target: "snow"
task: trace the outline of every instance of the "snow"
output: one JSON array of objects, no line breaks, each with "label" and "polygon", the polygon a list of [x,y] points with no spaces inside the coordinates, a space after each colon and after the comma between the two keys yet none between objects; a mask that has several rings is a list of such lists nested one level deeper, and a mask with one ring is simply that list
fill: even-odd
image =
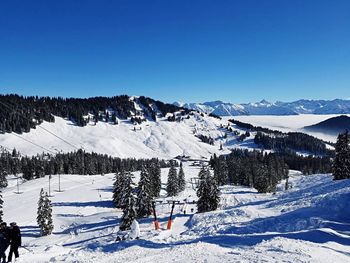
[{"label": "snow", "polygon": [[[293,188],[284,192],[282,181],[276,194],[259,194],[254,189],[238,186],[222,186],[221,191],[221,207],[216,211],[196,215],[195,204],[188,204],[186,215],[182,211],[182,206],[175,206],[173,230],[165,230],[171,206],[166,201],[164,189],[159,200],[164,202],[156,207],[161,230],[155,231],[152,217],[140,219],[140,239],[115,242],[117,234],[121,211],[114,208],[111,202],[112,192],[113,174],[88,176],[74,175],[61,175],[62,192],[58,192],[58,175],[53,175],[51,181],[54,228],[53,234],[47,237],[40,237],[36,222],[36,212],[40,189],[48,190],[48,177],[20,183],[20,194],[16,194],[15,178],[10,177],[10,187],[3,190],[4,202],[4,220],[8,222],[16,221],[21,228],[25,248],[20,248],[21,258],[16,262],[177,262],[350,262],[350,180],[333,181],[331,175],[320,175],[302,176],[299,172],[291,171],[289,182]],[[184,165],[187,184],[185,191],[173,199],[182,201],[186,199],[190,202],[198,199],[190,183],[190,179],[197,176],[200,168],[187,161]],[[162,169],[162,177],[163,189],[167,178],[168,169]],[[136,181],[140,172],[135,172]]]},{"label": "snow", "polygon": [[[79,127],[64,119],[55,116],[55,123],[43,122],[39,127],[21,135],[7,133],[0,135],[0,145],[11,149],[15,148],[25,155],[35,155],[39,153],[50,151],[54,153],[62,151],[64,152],[73,151],[80,147],[88,152],[94,151],[100,153],[123,158],[127,157],[144,158],[150,158],[155,157],[165,159],[173,158],[179,155],[184,155],[199,159],[208,158],[215,153],[217,154],[228,153],[231,148],[241,147],[232,133],[228,139],[223,139],[226,130],[220,128],[220,124],[227,125],[227,121],[220,120],[209,116],[203,116],[196,113],[189,119],[185,119],[180,122],[170,122],[165,119],[160,119],[156,122],[152,121],[146,121],[139,125],[134,125],[128,120],[120,121],[120,124],[114,125],[103,122],[99,122],[95,125],[91,123],[84,127]],[[195,136],[200,134],[209,136],[215,139],[215,145],[211,145],[202,142]],[[63,142],[58,138],[46,131],[52,132],[77,147],[76,148]],[[221,142],[226,146],[223,151],[219,151]],[[44,149],[29,143],[28,140],[45,148]]]}]

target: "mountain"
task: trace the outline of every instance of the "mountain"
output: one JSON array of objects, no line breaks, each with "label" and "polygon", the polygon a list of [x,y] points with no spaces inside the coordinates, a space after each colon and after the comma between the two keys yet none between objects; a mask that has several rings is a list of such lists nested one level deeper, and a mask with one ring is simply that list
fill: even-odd
[{"label": "mountain", "polygon": [[108,122],[117,124],[119,120],[124,120],[130,118],[132,122],[140,123],[148,119],[156,120],[158,118],[164,117],[175,112],[179,112],[186,113],[190,110],[181,108],[172,104],[168,104],[142,96],[137,97],[124,95],[109,97],[77,98],[45,97],[32,96],[26,97],[12,94],[10,95],[0,95],[0,133],[6,133],[15,132],[19,134],[23,132],[28,132],[44,121],[51,122],[55,121],[54,116],[61,117],[69,120],[78,126],[84,127],[92,120],[95,124],[100,121]]},{"label": "mountain", "polygon": [[315,132],[320,132],[328,134],[338,134],[345,131],[346,130],[350,130],[350,117],[343,115],[340,116],[331,118],[321,122],[314,125],[304,127],[305,130]]},{"label": "mountain", "polygon": [[186,108],[201,111],[199,112],[212,113],[221,116],[253,115],[286,115],[309,114],[350,114],[350,100],[334,99],[336,100],[300,100],[292,102],[282,102],[278,101],[273,103],[264,100],[254,103],[250,103],[236,104],[218,101],[199,103],[173,103],[176,105]]}]

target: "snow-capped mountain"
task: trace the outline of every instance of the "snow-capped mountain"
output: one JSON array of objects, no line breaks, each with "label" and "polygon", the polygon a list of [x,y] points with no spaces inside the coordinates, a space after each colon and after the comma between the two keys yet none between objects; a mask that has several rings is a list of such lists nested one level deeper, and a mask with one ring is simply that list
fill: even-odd
[{"label": "snow-capped mountain", "polygon": [[334,99],[336,100],[300,100],[292,102],[269,102],[265,100],[254,103],[235,104],[218,101],[199,103],[173,103],[176,105],[206,113],[210,113],[221,116],[253,115],[286,115],[309,114],[350,114],[350,100]]}]

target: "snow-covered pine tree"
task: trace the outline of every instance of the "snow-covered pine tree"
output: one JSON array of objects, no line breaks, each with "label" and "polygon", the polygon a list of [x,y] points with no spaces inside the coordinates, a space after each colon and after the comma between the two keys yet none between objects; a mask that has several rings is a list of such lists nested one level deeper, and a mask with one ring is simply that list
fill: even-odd
[{"label": "snow-covered pine tree", "polygon": [[350,178],[350,151],[349,138],[349,134],[347,130],[346,132],[342,133],[339,134],[337,140],[335,148],[336,155],[334,159],[333,166],[333,172],[334,180],[339,180],[343,179]]},{"label": "snow-covered pine tree", "polygon": [[49,198],[48,193],[45,193],[43,210],[45,219],[45,225],[43,230],[42,232],[44,236],[49,235],[52,233],[54,226],[53,227],[52,212],[52,206],[51,201]]},{"label": "snow-covered pine tree", "polygon": [[167,196],[176,196],[178,192],[178,185],[177,172],[175,166],[175,165],[172,161],[171,164],[168,175],[167,188],[166,187],[167,192]]},{"label": "snow-covered pine tree", "polygon": [[122,209],[127,205],[129,192],[132,192],[133,187],[133,175],[128,171],[123,171],[123,169],[120,173],[116,174],[113,191],[113,201],[117,208],[122,208]]},{"label": "snow-covered pine tree", "polygon": [[254,183],[253,187],[258,190],[259,193],[264,193],[271,192],[275,187],[274,183],[272,186],[271,182],[271,179],[269,175],[267,166],[265,165],[260,165],[256,167],[256,169],[254,179]]},{"label": "snow-covered pine tree", "polygon": [[209,171],[209,173],[208,184],[210,189],[209,192],[209,198],[210,196],[209,203],[210,211],[218,210],[216,209],[219,207],[220,199],[220,191],[218,187],[218,185],[214,177],[211,176]]},{"label": "snow-covered pine tree", "polygon": [[2,193],[0,190],[0,223],[4,221],[2,219],[3,215],[3,202]]},{"label": "snow-covered pine tree", "polygon": [[44,201],[44,192],[43,188],[41,188],[40,195],[38,203],[37,216],[37,223],[40,229],[41,229],[41,234],[45,223],[44,212],[43,213]]},{"label": "snow-covered pine tree", "polygon": [[179,170],[178,175],[178,190],[179,192],[184,191],[186,186],[185,175],[183,170],[183,166],[181,161]]},{"label": "snow-covered pine tree", "polygon": [[161,170],[158,159],[156,161],[151,163],[148,168],[148,172],[150,177],[152,192],[152,197],[159,197],[161,188]]},{"label": "snow-covered pine tree", "polygon": [[41,189],[38,203],[37,218],[37,222],[41,232],[41,235],[44,236],[51,234],[53,229],[52,213],[52,209],[51,202],[46,192],[45,194],[43,189]]},{"label": "snow-covered pine tree", "polygon": [[113,189],[113,203],[115,204],[116,208],[122,208],[122,199],[124,186],[125,180],[125,175],[124,171],[119,171],[121,172],[116,173],[114,180]]},{"label": "snow-covered pine tree", "polygon": [[214,154],[213,165],[214,173],[214,177],[217,182],[220,186],[224,185],[228,183],[228,170],[226,162],[224,158],[225,157],[222,157],[216,158]]},{"label": "snow-covered pine tree", "polygon": [[138,186],[137,198],[136,203],[137,217],[143,217],[148,216],[151,214],[152,208],[152,193],[150,177],[147,169],[146,169],[144,165],[141,170],[140,179]]},{"label": "snow-covered pine tree", "polygon": [[204,212],[213,211],[217,209],[220,201],[219,192],[218,186],[215,179],[211,176],[209,169],[203,166],[198,176],[200,178],[199,185],[197,192],[197,195],[199,198],[197,202],[197,209],[199,213]]},{"label": "snow-covered pine tree", "polygon": [[7,177],[6,179],[7,172],[5,170],[1,170],[1,167],[0,169],[0,188],[4,188],[8,186]]},{"label": "snow-covered pine tree", "polygon": [[129,230],[131,226],[133,221],[136,217],[135,204],[135,200],[136,198],[132,192],[131,190],[126,197],[127,199],[127,204],[123,209],[123,215],[121,219],[121,223],[119,229],[122,231]]}]

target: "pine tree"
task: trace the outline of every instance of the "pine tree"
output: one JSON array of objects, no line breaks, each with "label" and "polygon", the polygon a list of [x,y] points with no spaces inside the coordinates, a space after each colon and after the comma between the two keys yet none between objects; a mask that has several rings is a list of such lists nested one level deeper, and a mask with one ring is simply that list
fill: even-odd
[{"label": "pine tree", "polygon": [[53,229],[52,212],[52,205],[47,193],[43,193],[45,192],[42,188],[40,192],[40,197],[38,202],[37,221],[38,225],[40,229],[42,237],[43,236],[49,235],[51,234]]},{"label": "pine tree", "polygon": [[159,197],[161,189],[161,170],[158,159],[157,161],[151,163],[148,168],[148,172],[150,177],[152,192],[152,197],[157,198],[155,197]]},{"label": "pine tree", "polygon": [[178,188],[179,192],[184,191],[186,187],[185,174],[184,174],[182,162],[180,163],[180,167],[178,175]]},{"label": "pine tree", "polygon": [[178,185],[177,172],[175,166],[173,162],[171,162],[171,164],[168,175],[167,188],[167,196],[176,196],[178,192]]},{"label": "pine tree", "polygon": [[0,190],[0,223],[4,221],[2,219],[3,215],[3,202],[2,193]]},{"label": "pine tree", "polygon": [[335,148],[336,155],[334,159],[333,168],[333,172],[334,180],[339,180],[343,179],[350,178],[350,154],[349,135],[347,130],[345,133],[342,133],[338,135],[338,137]]},{"label": "pine tree", "polygon": [[127,198],[127,204],[124,208],[123,211],[123,215],[121,219],[120,230],[122,231],[129,230],[133,221],[136,217],[135,204],[135,197],[133,193],[131,192],[129,192]]},{"label": "pine tree", "polygon": [[259,193],[265,193],[270,192],[276,187],[275,183],[273,186],[272,184],[269,176],[268,169],[265,165],[261,165],[257,167],[254,179],[254,188],[258,190]]},{"label": "pine tree", "polygon": [[45,222],[43,211],[44,197],[44,191],[42,187],[41,189],[38,203],[37,216],[37,223],[40,229],[44,226]]},{"label": "pine tree", "polygon": [[213,162],[214,176],[217,182],[220,186],[224,185],[228,183],[228,171],[225,159],[221,157],[217,158],[214,158]]},{"label": "pine tree", "polygon": [[6,179],[7,172],[4,170],[1,171],[0,169],[0,188],[4,188],[8,186],[7,177]]},{"label": "pine tree", "polygon": [[199,213],[204,212],[213,211],[217,209],[219,205],[220,199],[219,195],[219,191],[216,180],[210,175],[210,172],[208,168],[202,167],[201,171],[200,171],[198,176],[200,179],[199,186],[197,191],[197,195],[199,198],[197,202],[197,209]]},{"label": "pine tree", "polygon": [[148,216],[151,214],[152,208],[152,192],[150,178],[148,172],[144,166],[143,166],[141,171],[139,184],[138,185],[138,189],[136,205],[137,213],[137,217],[143,217]]},{"label": "pine tree", "polygon": [[51,201],[49,198],[48,193],[45,193],[44,206],[43,208],[46,221],[45,227],[44,227],[43,231],[43,235],[49,235],[52,233],[54,226],[53,227],[52,212],[52,206]]},{"label": "pine tree", "polygon": [[130,194],[132,192],[133,188],[133,175],[128,171],[120,171],[122,172],[116,174],[113,191],[113,201],[117,208],[121,208],[123,209],[126,205],[127,207],[129,193]]},{"label": "pine tree", "polygon": [[122,208],[122,197],[123,193],[122,192],[124,188],[125,179],[125,175],[124,171],[123,171],[116,173],[113,186],[113,203],[115,204],[116,208]]}]

